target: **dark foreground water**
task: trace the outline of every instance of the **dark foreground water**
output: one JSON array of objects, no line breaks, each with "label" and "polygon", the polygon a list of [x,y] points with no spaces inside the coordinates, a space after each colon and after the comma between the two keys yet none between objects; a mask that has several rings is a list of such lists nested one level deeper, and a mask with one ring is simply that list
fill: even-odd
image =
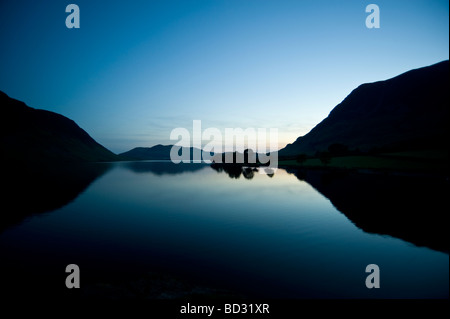
[{"label": "dark foreground water", "polygon": [[[17,297],[67,294],[65,266],[76,263],[80,268],[81,288],[77,290],[77,296],[92,297],[131,298],[135,297],[168,298],[192,295],[285,298],[449,298],[449,253],[385,235],[365,232],[333,205],[331,201],[309,183],[283,169],[270,176],[249,170],[241,174],[227,174],[202,165],[143,162],[104,164],[101,174],[83,185],[67,200],[46,212],[45,202],[36,215],[6,227],[0,235],[1,270],[3,278],[2,293]],[[368,289],[365,284],[367,264],[377,264],[380,269],[380,289]],[[33,207],[26,196],[15,206],[8,208],[8,212]]]}]

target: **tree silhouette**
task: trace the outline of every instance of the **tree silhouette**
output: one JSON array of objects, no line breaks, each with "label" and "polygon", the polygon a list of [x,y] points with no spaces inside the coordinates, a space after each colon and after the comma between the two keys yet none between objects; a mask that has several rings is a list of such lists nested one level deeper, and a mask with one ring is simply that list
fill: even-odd
[{"label": "tree silhouette", "polygon": [[304,165],[303,164],[306,160],[307,159],[307,155],[305,154],[299,154],[298,156],[297,154],[296,160],[299,164],[300,162],[300,165]]},{"label": "tree silhouette", "polygon": [[324,152],[320,152],[318,158],[319,156],[319,160],[323,163],[322,164],[326,166],[327,165],[331,162],[331,156],[330,152],[326,151],[322,151]]}]

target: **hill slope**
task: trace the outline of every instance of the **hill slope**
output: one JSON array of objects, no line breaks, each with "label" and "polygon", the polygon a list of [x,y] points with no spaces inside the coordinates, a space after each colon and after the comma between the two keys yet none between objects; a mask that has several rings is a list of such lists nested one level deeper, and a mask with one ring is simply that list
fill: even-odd
[{"label": "hill slope", "polygon": [[38,162],[46,162],[50,161],[67,162],[108,161],[117,160],[118,156],[108,150],[97,142],[91,137],[73,121],[59,114],[49,111],[36,109],[29,107],[24,103],[9,97],[4,93],[0,91],[0,110],[1,114],[0,123],[0,139],[2,151],[1,158],[2,161],[16,161],[25,162],[29,161]]},{"label": "hill slope", "polygon": [[[129,151],[118,154],[122,159],[133,160],[170,160],[170,153],[173,145],[163,145],[159,144],[152,147],[137,147]],[[193,154],[194,150],[197,150],[198,154],[201,154],[201,150],[191,147],[190,148],[186,147],[182,147],[182,151],[186,154],[190,154],[190,159],[192,159]],[[181,149],[179,151],[181,154]]]},{"label": "hill slope", "polygon": [[289,144],[279,152],[279,156],[290,156],[302,153],[313,154],[318,151],[323,151],[333,144],[343,144],[350,149],[357,149],[364,151],[379,148],[390,150],[416,150],[430,148],[447,148],[446,142],[449,131],[449,61],[444,61],[434,65],[409,71],[394,78],[383,81],[361,85],[353,91],[338,105],[333,109],[327,117],[304,136],[298,138],[293,144]]}]

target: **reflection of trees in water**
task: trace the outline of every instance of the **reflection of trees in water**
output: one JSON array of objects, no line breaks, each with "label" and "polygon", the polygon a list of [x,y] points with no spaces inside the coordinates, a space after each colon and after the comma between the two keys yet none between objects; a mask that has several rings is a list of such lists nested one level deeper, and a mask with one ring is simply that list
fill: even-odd
[{"label": "reflection of trees in water", "polygon": [[243,176],[247,179],[252,179],[254,176],[254,172],[258,172],[258,169],[257,168],[253,168],[247,167],[248,168],[243,168]]},{"label": "reflection of trees in water", "polygon": [[220,173],[225,172],[229,177],[233,179],[238,179],[242,175],[245,179],[249,179],[249,180],[253,179],[255,173],[260,171],[260,169],[264,169],[265,173],[270,177],[274,177],[274,172],[271,168],[255,167],[249,167],[238,164],[231,164],[223,163],[219,164],[214,162],[210,167]]},{"label": "reflection of trees in water", "polygon": [[274,170],[271,168],[269,167],[265,167],[267,168],[264,168],[265,173],[268,177],[272,178],[275,174]]}]

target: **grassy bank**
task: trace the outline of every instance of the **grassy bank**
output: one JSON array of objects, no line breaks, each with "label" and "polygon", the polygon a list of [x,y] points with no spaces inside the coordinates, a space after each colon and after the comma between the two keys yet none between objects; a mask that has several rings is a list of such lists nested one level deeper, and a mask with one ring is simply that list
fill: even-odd
[{"label": "grassy bank", "polygon": [[427,151],[386,153],[371,155],[332,156],[326,164],[318,158],[307,158],[300,162],[295,159],[284,159],[280,158],[279,163],[280,166],[290,166],[310,168],[322,168],[329,167],[353,169],[367,169],[384,170],[405,171],[428,172],[448,174],[448,155],[447,151],[433,150]]}]

